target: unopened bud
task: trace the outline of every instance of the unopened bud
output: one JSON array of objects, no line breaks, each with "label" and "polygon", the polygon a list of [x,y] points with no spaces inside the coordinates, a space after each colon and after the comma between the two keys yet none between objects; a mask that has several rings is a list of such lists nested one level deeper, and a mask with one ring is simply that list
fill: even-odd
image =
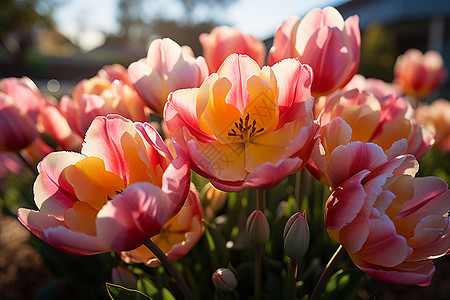
[{"label": "unopened bud", "polygon": [[264,246],[268,242],[270,234],[270,228],[267,219],[264,214],[261,210],[254,210],[250,215],[247,220],[246,227],[247,235],[251,243],[255,246]]},{"label": "unopened bud", "polygon": [[223,292],[229,292],[235,290],[235,289],[237,285],[237,281],[236,277],[233,272],[229,269],[225,268],[219,268],[213,273],[212,278],[213,283],[217,290],[219,290]]},{"label": "unopened bud", "polygon": [[121,266],[117,266],[112,269],[112,282],[119,285],[132,289],[137,289],[137,279],[135,275],[123,267]]},{"label": "unopened bud", "polygon": [[287,222],[285,226],[283,235],[284,241],[284,248],[286,255],[293,259],[298,260],[305,255],[308,249],[310,240],[310,233],[308,225],[304,213],[298,212],[291,216]]}]

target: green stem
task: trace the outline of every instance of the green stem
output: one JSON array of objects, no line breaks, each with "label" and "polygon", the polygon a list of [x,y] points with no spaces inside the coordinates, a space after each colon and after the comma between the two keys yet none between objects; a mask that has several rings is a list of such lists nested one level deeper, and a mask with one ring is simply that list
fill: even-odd
[{"label": "green stem", "polygon": [[295,198],[297,201],[297,210],[300,211],[301,211],[302,193],[301,185],[302,180],[302,176],[301,174],[303,170],[303,169],[299,171],[298,171],[295,176]]},{"label": "green stem", "polygon": [[257,210],[261,210],[264,213],[266,206],[266,191],[261,189],[258,189],[257,192]]},{"label": "green stem", "polygon": [[254,294],[255,300],[260,300],[261,298],[261,283],[262,263],[262,253],[263,247],[261,246],[256,246],[255,249],[255,275],[254,290]]},{"label": "green stem", "polygon": [[288,299],[297,299],[296,296],[296,291],[297,273],[298,263],[296,259],[291,259],[289,260],[288,271],[288,284],[289,282],[288,291]]},{"label": "green stem", "polygon": [[328,281],[337,264],[340,260],[345,254],[345,249],[340,245],[326,266],[321,275],[316,285],[310,298],[310,300],[315,300],[319,299],[321,293],[325,285]]},{"label": "green stem", "polygon": [[[254,292],[254,296],[256,300],[262,299],[261,298],[261,288],[262,288],[261,284],[262,262],[262,258],[263,246],[256,246],[255,249],[255,273]],[[266,206],[266,194],[265,190],[259,189],[257,191],[257,210],[261,210],[264,213]]]},{"label": "green stem", "polygon": [[297,210],[300,211],[303,209],[301,208],[303,199],[305,197],[309,184],[309,180],[307,171],[304,168],[302,169],[296,173],[295,182],[295,198],[297,201]]},{"label": "green stem", "polygon": [[186,282],[177,269],[173,263],[157,245],[150,239],[143,243],[159,260],[169,273],[174,277],[176,281],[178,286],[184,295],[185,299],[193,299],[192,293]]}]

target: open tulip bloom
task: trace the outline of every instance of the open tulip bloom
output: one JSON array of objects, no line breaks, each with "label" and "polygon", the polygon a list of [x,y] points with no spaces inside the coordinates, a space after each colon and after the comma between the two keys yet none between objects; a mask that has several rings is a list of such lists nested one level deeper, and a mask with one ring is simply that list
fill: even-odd
[{"label": "open tulip bloom", "polygon": [[330,238],[343,245],[356,265],[363,271],[377,280],[398,284],[408,284],[426,286],[430,284],[434,271],[434,266],[431,259],[445,255],[450,249],[450,230],[448,213],[450,209],[450,192],[447,185],[442,179],[434,177],[413,178],[418,169],[417,162],[412,155],[402,155],[388,161],[381,147],[371,143],[354,142],[344,146],[339,146],[333,154],[328,167],[330,178],[334,191],[326,203],[325,212],[325,222]]},{"label": "open tulip bloom", "polygon": [[164,112],[165,121],[175,140],[186,147],[193,169],[210,180],[213,185],[225,191],[239,191],[248,187],[266,189],[273,187],[279,183],[282,178],[297,171],[305,165],[310,154],[316,127],[313,121],[312,113],[313,99],[310,93],[312,76],[310,68],[295,59],[286,59],[273,66],[260,68],[257,63],[248,56],[233,54],[227,58],[218,71],[207,78],[200,88],[179,90],[170,94]]},{"label": "open tulip bloom", "polygon": [[186,198],[189,187],[190,172],[189,165],[182,151],[177,151],[177,157],[173,158],[155,129],[147,123],[134,123],[117,115],[96,118],[87,132],[81,153],[71,152],[55,152],[50,154],[41,161],[38,168],[39,174],[34,184],[35,202],[39,210],[19,209],[18,214],[19,220],[32,232],[40,238],[57,248],[72,254],[85,255],[113,251],[121,251],[135,249],[151,237],[159,233],[166,222],[180,210]]}]

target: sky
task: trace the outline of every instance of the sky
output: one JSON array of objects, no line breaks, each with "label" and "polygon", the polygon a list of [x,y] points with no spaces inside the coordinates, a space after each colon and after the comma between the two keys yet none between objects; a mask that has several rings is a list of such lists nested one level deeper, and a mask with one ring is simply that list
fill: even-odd
[{"label": "sky", "polygon": [[[272,36],[285,19],[293,15],[303,16],[311,9],[315,7],[323,8],[328,5],[336,5],[346,1],[342,0],[236,0],[223,9],[215,15],[215,21],[220,24],[226,24],[238,28],[244,33],[251,34],[255,37],[262,40]],[[120,30],[116,21],[116,17],[118,10],[118,0],[71,0],[59,5],[55,11],[55,20],[59,31],[71,39],[74,43],[79,45],[83,50],[88,51],[103,44],[105,36],[102,32],[111,33],[116,33]],[[163,0],[154,0],[153,4],[164,8],[164,12],[169,15],[176,17],[180,10],[173,1]],[[199,18],[202,13],[200,10]]]}]

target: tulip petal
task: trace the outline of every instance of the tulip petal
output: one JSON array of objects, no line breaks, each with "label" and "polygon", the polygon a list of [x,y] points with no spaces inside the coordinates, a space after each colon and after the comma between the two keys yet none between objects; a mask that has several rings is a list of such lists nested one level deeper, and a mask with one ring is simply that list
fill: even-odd
[{"label": "tulip petal", "polygon": [[250,173],[245,181],[245,186],[248,187],[262,189],[268,189],[273,187],[277,185],[284,177],[297,171],[300,167],[302,163],[301,159],[297,157],[293,158],[289,158],[279,161],[276,165],[269,163],[265,163],[261,165],[256,169]]},{"label": "tulip petal", "polygon": [[159,188],[147,182],[138,182],[127,187],[123,194],[116,195],[112,200],[108,201],[98,213],[96,221],[97,234],[102,244],[113,251],[121,251],[134,249],[142,244],[151,237],[160,232],[164,224],[169,219],[169,212],[171,211],[170,200],[166,194]]},{"label": "tulip petal", "polygon": [[430,283],[435,271],[435,267],[431,261],[424,261],[422,262],[413,263],[405,262],[400,265],[393,268],[385,268],[371,264],[357,265],[361,270],[373,278],[377,280],[393,284],[404,284],[424,286],[428,286]]},{"label": "tulip petal", "polygon": [[186,89],[184,90],[178,90],[170,94],[164,110],[164,119],[172,134],[175,135],[176,131],[180,128],[186,127],[190,133],[196,137],[200,142],[210,142],[216,140],[210,135],[201,130],[198,121],[196,107],[196,101],[198,89]]},{"label": "tulip petal", "polygon": [[272,67],[276,77],[279,89],[278,92],[279,120],[278,128],[282,127],[284,124],[299,118],[313,118],[306,113],[312,111],[312,108],[305,108],[305,104],[311,97],[310,89],[311,87],[313,76],[312,70],[308,65],[304,65],[295,59],[286,59],[276,64]]},{"label": "tulip petal", "polygon": [[450,191],[446,182],[439,178],[435,177],[426,177],[422,178],[414,178],[414,195],[412,199],[404,204],[398,217],[406,217],[404,216],[419,218],[425,215],[445,215],[450,209]]},{"label": "tulip petal", "polygon": [[341,184],[332,194],[328,199],[326,203],[325,220],[326,226],[328,230],[340,230],[347,224],[353,221],[363,206],[366,195],[364,188],[361,182],[370,172],[366,170],[362,170]]},{"label": "tulip petal", "polygon": [[218,70],[219,77],[225,77],[233,84],[226,98],[226,102],[235,106],[243,114],[245,108],[250,99],[250,95],[247,88],[247,80],[253,75],[258,75],[260,71],[260,68],[256,62],[246,55],[230,54]]},{"label": "tulip petal", "polygon": [[163,95],[163,91],[161,78],[157,71],[150,66],[145,59],[139,61],[131,63],[128,69],[129,77],[135,89],[141,98],[145,103],[149,107],[157,114],[161,114],[163,106],[161,106],[162,102]]},{"label": "tulip petal", "polygon": [[327,176],[331,186],[335,188],[341,183],[362,170],[373,170],[387,161],[387,158],[382,148],[377,145],[369,143],[353,142],[346,145],[337,146],[331,154],[327,168]]},{"label": "tulip petal", "polygon": [[111,249],[107,248],[99,241],[98,237],[89,235],[85,233],[76,232],[69,229],[66,227],[60,226],[58,227],[52,227],[44,230],[44,236],[43,240],[47,242],[55,247],[65,252],[77,255],[89,255],[107,252],[111,251]]},{"label": "tulip petal", "polygon": [[58,219],[62,220],[66,211],[78,200],[72,186],[62,174],[64,169],[68,166],[76,163],[86,157],[81,154],[73,152],[54,152],[45,157],[39,164],[38,168],[40,172],[35,181],[33,190],[35,195],[34,199],[37,206],[41,211]]},{"label": "tulip petal", "polygon": [[197,172],[209,174],[209,177],[212,177],[220,181],[238,181],[242,180],[247,176],[247,172],[245,169],[245,163],[244,146],[242,143],[230,144],[221,144],[216,142],[205,144],[191,140],[188,142],[187,149],[191,162],[191,167]]},{"label": "tulip petal", "polygon": [[408,246],[404,237],[396,234],[395,226],[389,218],[385,215],[382,215],[369,220],[369,230],[370,232],[361,250],[356,253],[357,256],[363,257],[365,261],[377,265],[388,267],[393,267],[401,263],[411,254],[412,250]]},{"label": "tulip petal", "polygon": [[128,184],[129,178],[129,166],[125,158],[121,143],[123,134],[127,132],[134,136],[138,133],[131,121],[118,115],[109,115],[105,117],[97,117],[92,123],[89,129],[86,133],[85,142],[82,147],[82,153],[88,156],[95,156],[100,158],[105,162],[106,170],[116,174],[124,180],[125,184]]},{"label": "tulip petal", "polygon": [[167,167],[162,177],[162,185],[161,189],[168,197],[171,200],[173,209],[171,211],[169,215],[172,216],[176,214],[181,208],[184,204],[186,197],[188,193],[190,178],[190,166],[185,152],[179,145],[175,144],[175,147],[177,151],[177,156]]}]

